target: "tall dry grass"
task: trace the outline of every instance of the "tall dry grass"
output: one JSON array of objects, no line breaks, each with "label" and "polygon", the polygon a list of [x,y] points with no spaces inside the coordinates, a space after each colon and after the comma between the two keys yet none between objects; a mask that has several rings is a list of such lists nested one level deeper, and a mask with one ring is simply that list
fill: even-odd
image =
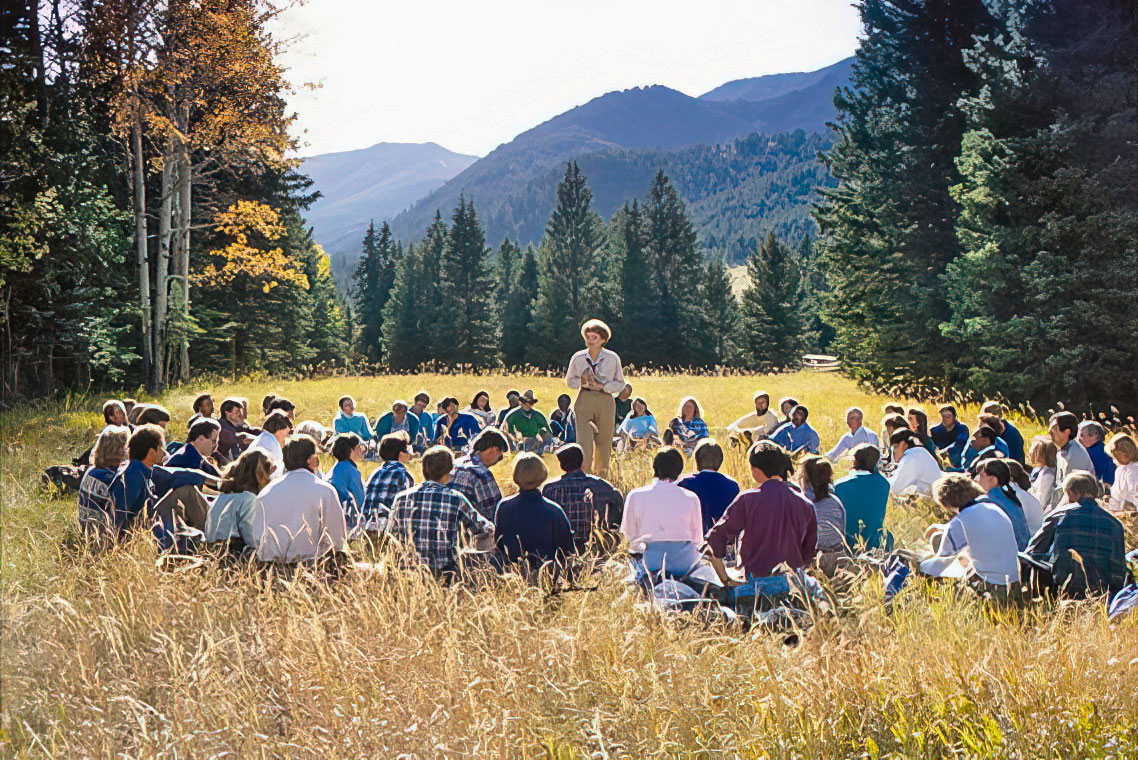
[{"label": "tall dry grass", "polygon": [[[858,580],[841,598],[841,615],[821,622],[793,648],[772,637],[663,616],[618,580],[615,566],[585,581],[585,590],[550,595],[510,577],[451,587],[399,570],[388,553],[367,551],[377,570],[354,574],[330,586],[303,573],[287,578],[206,563],[159,570],[153,545],[142,539],[100,556],[88,555],[75,540],[75,503],[44,494],[35,486],[38,469],[71,456],[100,425],[95,402],[81,399],[68,404],[18,409],[0,419],[3,497],[3,707],[0,752],[4,757],[759,757],[1132,757],[1138,755],[1138,621],[1109,626],[1101,605],[1085,603],[1017,612],[996,612],[950,587],[918,583],[886,614],[877,577]],[[794,389],[808,405],[825,442],[835,439],[845,406],[861,402],[875,422],[882,402],[835,376],[792,375],[774,378],[653,378],[635,382],[662,418],[688,392],[702,399],[712,428],[720,428],[745,409],[752,389],[763,384],[776,396]],[[381,404],[425,386],[436,396],[451,388],[467,401],[482,386],[499,398],[507,387],[532,388],[552,404],[557,381],[430,377],[238,384],[220,390],[258,400],[268,390],[280,390],[299,404],[302,416],[329,421],[337,397],[347,391],[373,416]],[[919,507],[890,511],[889,525],[912,545],[930,516]],[[647,457],[620,461],[614,477],[624,489],[646,481]],[[166,395],[180,431],[196,387]],[[742,475],[742,460],[730,459],[733,474]]]}]

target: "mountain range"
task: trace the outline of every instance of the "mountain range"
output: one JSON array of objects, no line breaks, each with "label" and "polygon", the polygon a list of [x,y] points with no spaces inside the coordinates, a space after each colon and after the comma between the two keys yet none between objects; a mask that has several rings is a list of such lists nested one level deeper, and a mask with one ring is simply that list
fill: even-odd
[{"label": "mountain range", "polygon": [[[484,224],[488,243],[495,247],[504,236],[525,243],[539,241],[553,204],[556,186],[568,159],[577,159],[593,191],[597,213],[607,218],[626,201],[644,194],[655,171],[663,167],[685,197],[704,244],[736,256],[733,248],[773,227],[780,234],[800,234],[809,228],[808,209],[814,187],[828,178],[815,157],[830,144],[826,123],[834,118],[833,94],[836,88],[848,84],[852,57],[817,71],[768,75],[729,82],[696,98],[660,85],[607,93],[532,128],[477,161],[434,145],[405,147],[407,156],[430,146],[433,159],[408,159],[394,184],[409,191],[401,195],[373,191],[372,185],[390,187],[393,179],[383,143],[365,151],[318,156],[305,161],[302,168],[324,195],[307,217],[341,277],[353,261],[368,220],[390,219],[395,236],[406,241],[420,238],[438,208],[447,217],[461,194],[473,199]],[[421,179],[419,197],[408,198],[413,179]],[[430,176],[415,176],[415,165],[433,167]],[[371,198],[399,198],[384,207]]]}]

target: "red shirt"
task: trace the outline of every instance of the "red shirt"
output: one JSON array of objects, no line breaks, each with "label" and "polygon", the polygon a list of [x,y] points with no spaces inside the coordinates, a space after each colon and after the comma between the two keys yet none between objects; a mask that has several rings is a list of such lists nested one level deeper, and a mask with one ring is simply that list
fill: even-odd
[{"label": "red shirt", "polygon": [[738,495],[727,508],[722,517],[708,532],[706,539],[714,555],[720,558],[725,556],[726,548],[742,533],[740,557],[748,575],[759,577],[770,576],[774,568],[784,562],[794,569],[805,567],[813,558],[816,552],[817,534],[817,521],[813,505],[805,496],[781,480],[768,480],[758,488],[747,490]]}]

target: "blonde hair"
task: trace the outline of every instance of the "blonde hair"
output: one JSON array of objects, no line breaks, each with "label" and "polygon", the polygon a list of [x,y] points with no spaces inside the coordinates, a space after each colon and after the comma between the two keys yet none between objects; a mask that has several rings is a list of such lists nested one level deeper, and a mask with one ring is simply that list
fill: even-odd
[{"label": "blonde hair", "polygon": [[[1138,458],[1138,445],[1133,436],[1127,433],[1118,433],[1112,437],[1106,448],[1108,453],[1113,457],[1118,464],[1123,465],[1135,462]],[[1127,461],[1121,461],[1124,457]]]},{"label": "blonde hair", "polygon": [[1057,448],[1053,442],[1047,436],[1038,436],[1033,439],[1029,453],[1029,461],[1034,465],[1041,464],[1046,467],[1055,468],[1057,464]]},{"label": "blonde hair", "polygon": [[131,430],[124,426],[112,426],[105,428],[98,436],[91,457],[94,467],[114,470],[127,458],[127,445]]},{"label": "blonde hair", "polygon": [[535,453],[522,453],[515,461],[513,471],[513,480],[520,490],[533,490],[539,488],[548,476],[548,470],[542,458]]},{"label": "blonde hair", "polygon": [[587,333],[594,333],[600,335],[606,343],[611,339],[612,333],[611,329],[604,321],[597,319],[589,319],[582,325],[581,332],[583,340]]},{"label": "blonde hair", "polygon": [[960,509],[984,493],[981,487],[966,475],[955,474],[942,477],[933,483],[932,490],[932,495],[935,502],[944,508]]}]

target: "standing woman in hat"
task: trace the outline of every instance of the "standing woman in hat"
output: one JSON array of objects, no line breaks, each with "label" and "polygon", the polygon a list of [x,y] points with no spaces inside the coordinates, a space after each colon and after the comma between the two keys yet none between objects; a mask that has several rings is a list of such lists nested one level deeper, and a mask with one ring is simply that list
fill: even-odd
[{"label": "standing woman in hat", "polygon": [[615,427],[615,401],[612,394],[619,392],[626,386],[619,355],[603,347],[611,338],[611,329],[602,320],[590,319],[582,326],[581,333],[587,348],[574,354],[570,361],[566,377],[567,387],[579,390],[574,407],[577,423],[577,437],[584,454],[583,470],[601,475],[607,472]]}]

